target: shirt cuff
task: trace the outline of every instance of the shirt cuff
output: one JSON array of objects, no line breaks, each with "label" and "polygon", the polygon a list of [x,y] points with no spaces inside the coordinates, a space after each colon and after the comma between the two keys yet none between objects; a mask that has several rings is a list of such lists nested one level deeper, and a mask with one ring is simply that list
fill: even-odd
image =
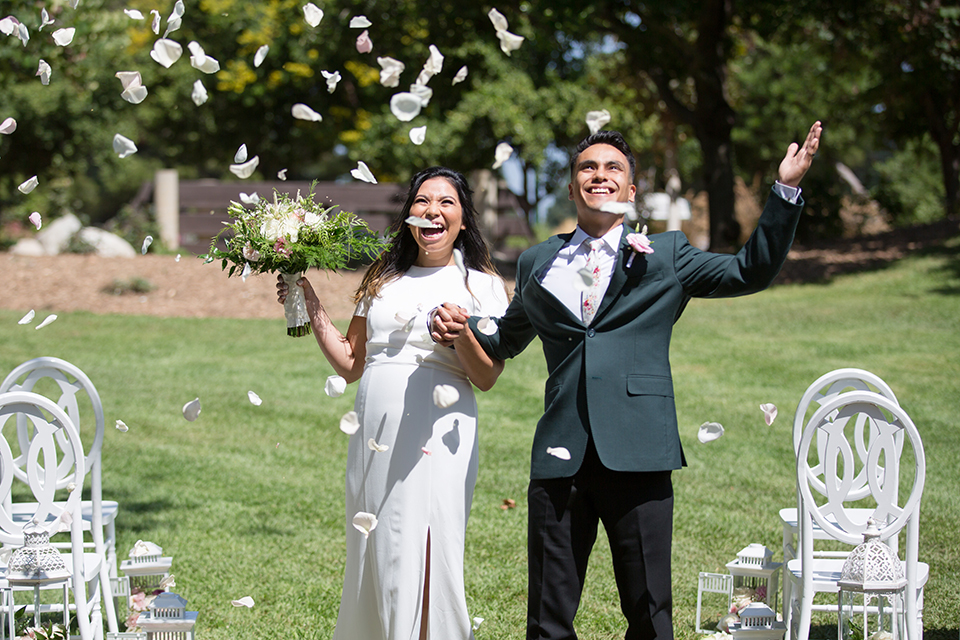
[{"label": "shirt cuff", "polygon": [[801,191],[800,187],[792,187],[784,184],[778,181],[776,181],[773,186],[773,191],[779,196],[792,204],[797,204]]}]

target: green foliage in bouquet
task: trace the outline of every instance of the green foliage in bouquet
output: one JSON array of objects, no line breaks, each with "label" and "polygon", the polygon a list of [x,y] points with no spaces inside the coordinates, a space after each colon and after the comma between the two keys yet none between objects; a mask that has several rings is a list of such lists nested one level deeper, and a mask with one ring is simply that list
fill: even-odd
[{"label": "green foliage in bouquet", "polygon": [[[312,188],[305,198],[298,192],[296,197],[276,192],[272,201],[261,199],[251,208],[232,201],[227,212],[234,218],[211,243],[210,252],[200,257],[208,261],[220,259],[224,270],[229,269],[228,275],[251,273],[274,273],[299,274],[310,268],[335,270],[345,268],[353,261],[374,260],[388,247],[388,238],[382,238],[370,229],[364,220],[349,212],[335,211],[337,205],[326,207],[314,202]],[[226,251],[217,247],[218,239],[226,233]]]}]

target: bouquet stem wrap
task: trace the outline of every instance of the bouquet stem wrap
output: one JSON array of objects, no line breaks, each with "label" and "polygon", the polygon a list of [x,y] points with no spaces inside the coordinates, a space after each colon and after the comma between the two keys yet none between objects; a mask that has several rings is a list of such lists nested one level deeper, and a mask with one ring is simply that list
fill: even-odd
[{"label": "bouquet stem wrap", "polygon": [[307,313],[303,288],[296,284],[302,274],[282,273],[282,278],[288,286],[288,293],[284,303],[284,311],[287,324],[287,335],[293,337],[301,337],[311,334],[311,324]]}]

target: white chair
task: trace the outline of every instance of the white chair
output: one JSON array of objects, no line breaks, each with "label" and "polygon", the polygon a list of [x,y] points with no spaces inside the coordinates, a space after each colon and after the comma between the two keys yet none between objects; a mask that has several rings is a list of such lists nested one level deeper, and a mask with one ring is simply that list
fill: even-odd
[{"label": "white chair", "polygon": [[[53,536],[65,525],[69,527],[69,554],[63,554],[63,559],[71,574],[69,581],[73,599],[71,607],[76,614],[81,640],[103,640],[100,587],[105,587],[104,599],[110,602],[109,580],[104,580],[106,564],[103,554],[97,551],[85,552],[80,504],[85,472],[85,457],[79,435],[67,414],[50,399],[31,392],[17,391],[0,394],[0,495],[9,496],[19,473],[25,470],[26,484],[33,499],[34,508],[26,522],[9,510],[10,500],[0,501],[0,542],[9,547],[24,546],[24,525],[38,526]],[[28,423],[33,436],[26,451],[21,454],[26,460],[22,467],[15,461],[9,440],[19,437],[12,432],[23,430],[22,423]],[[74,486],[58,499],[57,481],[66,476]],[[9,587],[6,570],[4,566],[2,586]],[[73,471],[67,475],[61,469],[68,465]]]},{"label": "white chair", "polygon": [[[786,580],[791,582],[791,601],[786,604],[791,639],[808,640],[813,610],[824,610],[838,614],[836,594],[832,604],[815,605],[814,598],[817,593],[838,593],[838,584],[844,557],[816,557],[814,553],[814,526],[819,527],[821,534],[852,547],[862,542],[868,516],[876,521],[880,530],[880,539],[886,541],[896,538],[902,530],[906,530],[903,559],[906,578],[906,627],[909,640],[919,640],[922,636],[923,589],[929,574],[928,566],[918,561],[920,500],[925,480],[925,457],[919,433],[910,418],[896,402],[879,394],[867,391],[852,391],[838,395],[821,406],[803,429],[798,450],[796,474],[800,495],[800,555],[787,563]],[[869,433],[864,452],[854,455],[854,448],[861,444],[859,432]],[[865,492],[857,490],[856,477],[865,477]],[[912,458],[903,456],[905,450],[912,456],[913,470],[904,465]],[[901,500],[901,489],[909,491],[908,498]]]},{"label": "white chair", "polygon": [[[871,372],[857,368],[841,368],[822,375],[807,388],[798,404],[794,417],[792,433],[795,455],[798,450],[804,427],[817,409],[840,394],[859,390],[875,392],[897,402],[895,394],[883,380]],[[791,560],[797,557],[797,538],[799,534],[798,517],[798,507],[794,506],[781,509],[779,515],[782,525],[783,561],[785,565]],[[860,429],[856,436],[858,454],[863,462],[869,436]],[[849,551],[826,551],[814,550],[817,557],[846,557]],[[785,607],[790,601],[791,581],[784,579],[782,601]],[[855,479],[856,491],[863,492],[865,485],[865,476],[861,474]],[[818,526],[814,525],[813,532],[814,539],[824,540],[830,537],[823,534]],[[789,621],[790,610],[783,610],[784,619]],[[798,506],[800,495],[798,488],[795,498]],[[861,421],[858,426],[863,427],[867,422]],[[896,550],[896,539],[892,545]]]},{"label": "white chair", "polygon": [[[107,561],[107,570],[102,577],[106,582],[117,577],[115,517],[118,511],[118,502],[102,500],[102,472],[101,453],[105,427],[103,407],[96,388],[86,375],[75,365],[55,357],[40,357],[28,361],[16,367],[0,384],[0,393],[11,391],[39,391],[53,400],[69,417],[87,446],[84,455],[84,466],[89,476],[90,499],[81,501],[82,529],[90,532],[91,540],[85,545],[104,555]],[[20,454],[14,458],[14,474],[21,482],[26,482],[25,458],[33,435],[25,421],[19,420],[16,439]],[[8,493],[3,499],[17,521],[22,523],[27,521],[36,505],[11,503]],[[64,461],[59,468],[60,473],[56,483],[57,489],[64,489],[71,481],[67,476],[73,473],[72,461]],[[115,603],[111,599],[105,605],[109,630],[114,632],[118,631]]]}]

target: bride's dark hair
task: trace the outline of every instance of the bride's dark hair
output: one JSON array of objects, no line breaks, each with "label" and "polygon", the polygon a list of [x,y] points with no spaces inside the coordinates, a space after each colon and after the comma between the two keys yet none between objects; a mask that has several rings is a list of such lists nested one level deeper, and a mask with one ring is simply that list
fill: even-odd
[{"label": "bride's dark hair", "polygon": [[384,284],[400,276],[413,266],[418,256],[419,248],[406,221],[409,216],[414,200],[424,182],[434,178],[444,178],[456,189],[462,212],[462,222],[465,228],[459,232],[454,247],[461,250],[466,268],[499,276],[492,262],[488,247],[479,229],[479,215],[472,200],[472,192],[465,178],[460,172],[444,167],[435,166],[423,170],[413,176],[403,207],[389,229],[393,235],[389,248],[369,267],[354,296],[356,302],[367,296],[376,297]]}]

